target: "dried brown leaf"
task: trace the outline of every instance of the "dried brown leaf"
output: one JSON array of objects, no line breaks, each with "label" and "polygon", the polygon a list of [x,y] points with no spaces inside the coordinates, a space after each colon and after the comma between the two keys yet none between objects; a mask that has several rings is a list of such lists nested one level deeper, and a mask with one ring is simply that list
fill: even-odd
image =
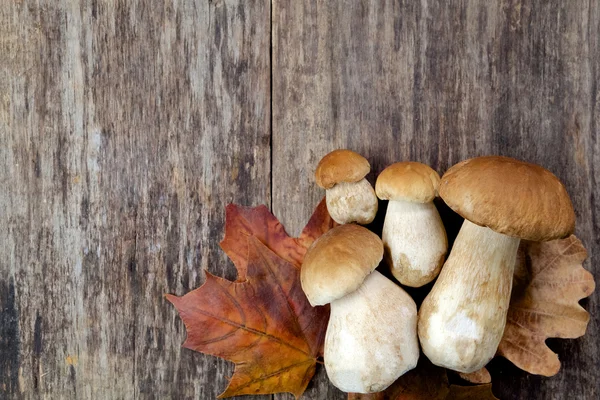
[{"label": "dried brown leaf", "polygon": [[348,400],[422,400],[426,399],[433,400],[441,400],[445,399],[449,393],[449,385],[446,370],[432,364],[425,357],[421,357],[416,368],[403,375],[384,391],[379,393],[367,394],[349,393]]},{"label": "dried brown leaf", "polygon": [[499,400],[492,394],[492,387],[491,383],[477,386],[467,386],[451,385],[449,394],[446,398],[446,400]]},{"label": "dried brown leaf", "polygon": [[590,295],[596,289],[592,274],[583,268],[582,264],[587,256],[587,252],[580,241],[573,235],[565,239],[539,243],[535,242],[522,241],[515,271],[515,282],[505,331],[497,353],[508,359],[518,367],[533,374],[548,376],[554,375],[559,371],[560,363],[556,354],[546,346],[545,340],[549,338],[577,338],[585,334],[589,318],[588,312],[579,305],[578,301]]},{"label": "dried brown leaf", "polygon": [[491,383],[491,376],[488,370],[484,367],[472,373],[465,373],[459,372],[458,375],[459,377],[468,382],[475,384],[486,384]]},{"label": "dried brown leaf", "polygon": [[421,357],[417,367],[402,376],[383,392],[368,394],[349,393],[348,400],[468,400],[472,399],[483,400],[498,400],[493,395],[491,389],[491,384],[480,385],[476,386],[468,386],[450,385],[448,379],[446,369],[432,365],[425,357]]}]

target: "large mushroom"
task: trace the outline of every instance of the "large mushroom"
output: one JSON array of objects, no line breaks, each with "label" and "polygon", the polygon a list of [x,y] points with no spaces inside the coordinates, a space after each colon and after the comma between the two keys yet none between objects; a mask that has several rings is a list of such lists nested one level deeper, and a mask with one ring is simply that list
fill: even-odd
[{"label": "large mushroom", "polygon": [[389,200],[382,233],[386,259],[394,276],[401,284],[413,287],[420,287],[432,281],[438,274],[443,264],[447,250],[447,240],[445,228],[433,201],[437,194],[440,179],[438,173],[428,166],[417,162],[398,162],[384,169],[377,179],[375,187],[377,196],[383,200]]},{"label": "large mushroom", "polygon": [[490,156],[466,160],[450,168],[442,178],[439,193],[449,207],[465,218],[450,254],[434,286],[420,308],[418,331],[423,353],[436,365],[467,373],[481,369],[494,356],[504,331],[511,292],[514,267],[520,240],[546,241],[565,237],[573,232],[575,220],[574,210],[566,190],[557,177],[542,167],[506,157]]},{"label": "large mushroom", "polygon": [[370,172],[369,162],[359,154],[349,150],[335,150],[324,156],[318,164],[315,174],[317,184],[326,190],[326,201],[328,212],[335,221],[340,224],[355,222],[363,225],[372,222],[376,215],[378,207],[378,201],[372,186],[364,177]]},{"label": "large mushroom", "polygon": [[331,315],[327,329],[324,347],[324,358],[326,371],[331,382],[340,389],[347,392],[370,393],[384,390],[400,376],[416,366],[419,355],[418,341],[416,332],[417,316],[416,304],[403,289],[375,270],[383,256],[383,245],[378,236],[361,226],[349,224],[334,228],[316,240],[306,253],[301,271],[301,285],[309,301],[313,306],[331,303]]}]

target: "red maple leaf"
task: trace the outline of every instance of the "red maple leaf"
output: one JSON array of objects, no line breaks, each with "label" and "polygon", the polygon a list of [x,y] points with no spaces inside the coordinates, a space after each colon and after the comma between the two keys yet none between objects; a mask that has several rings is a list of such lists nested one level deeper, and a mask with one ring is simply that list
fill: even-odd
[{"label": "red maple leaf", "polygon": [[181,297],[167,295],[167,299],[174,304],[186,326],[188,336],[183,346],[187,348],[227,359],[236,363],[235,372],[226,390],[220,397],[248,394],[264,394],[288,392],[300,397],[314,374],[317,360],[322,354],[322,346],[328,318],[328,308],[310,306],[300,286],[299,273],[301,263],[307,248],[315,239],[336,224],[330,218],[322,200],[299,239],[289,237],[280,223],[264,206],[249,208],[232,205],[227,207],[226,234],[221,246],[234,262],[238,271],[238,282],[232,282],[207,273],[206,282],[199,288]]}]

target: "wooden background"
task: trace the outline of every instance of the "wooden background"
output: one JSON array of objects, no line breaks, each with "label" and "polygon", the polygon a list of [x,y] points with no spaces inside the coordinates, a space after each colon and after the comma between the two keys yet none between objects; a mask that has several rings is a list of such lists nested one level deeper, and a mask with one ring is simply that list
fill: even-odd
[{"label": "wooden background", "polygon": [[[298,233],[323,193],[313,182],[312,172],[321,156],[338,147],[352,148],[372,161],[371,181],[387,164],[404,159],[426,162],[441,173],[461,159],[484,154],[510,155],[543,165],[561,177],[572,197],[578,219],[577,232],[590,253],[585,266],[599,278],[600,236],[600,86],[600,2],[593,0],[418,1],[174,0],[2,0],[0,18],[0,398],[49,399],[213,398],[225,388],[233,365],[180,347],[186,332],[173,307],[162,298],[163,293],[183,294],[203,283],[203,270],[234,279],[236,271],[217,246],[223,235],[224,207],[228,202],[269,206],[293,235]],[[600,396],[600,298],[598,292],[582,304],[592,313],[587,335],[582,339],[549,341],[564,363],[558,376],[543,379],[521,372],[504,359],[492,362],[495,394],[503,399],[596,399]],[[344,395],[328,384],[322,368],[304,399],[344,399]],[[290,399],[290,394],[258,398]]]}]

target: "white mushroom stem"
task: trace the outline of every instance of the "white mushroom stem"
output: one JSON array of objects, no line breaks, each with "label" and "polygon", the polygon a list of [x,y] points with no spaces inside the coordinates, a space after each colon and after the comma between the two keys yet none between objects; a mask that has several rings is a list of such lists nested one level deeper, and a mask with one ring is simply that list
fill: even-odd
[{"label": "white mushroom stem", "polygon": [[445,229],[436,207],[432,202],[420,203],[390,200],[385,218],[382,235],[385,251],[385,255],[394,277],[402,284],[413,287],[420,287],[432,281],[438,274],[443,264],[447,249],[447,241]]},{"label": "white mushroom stem", "polygon": [[486,365],[494,356],[504,331],[511,292],[514,266],[520,239],[497,233],[488,228],[479,226],[465,220],[457,237],[452,250],[432,290],[423,302],[419,312],[419,337],[424,354],[435,364],[456,371],[468,373],[476,371]]},{"label": "white mushroom stem", "polygon": [[329,213],[334,220],[340,224],[344,224],[354,222],[361,224],[367,224],[373,221],[376,215],[378,207],[377,197],[371,184],[364,178],[356,182],[340,182],[331,188],[326,190],[326,202]]},{"label": "white mushroom stem", "polygon": [[340,182],[331,188],[326,190],[326,202],[329,214],[338,224],[344,224],[352,222],[356,222],[363,225],[372,222],[377,212],[378,206],[377,198],[373,188],[367,180],[364,178],[356,182]]},{"label": "white mushroom stem", "polygon": [[416,366],[420,354],[416,332],[417,314],[416,305],[410,296],[401,288],[375,270],[365,280],[359,289],[331,303],[331,314],[325,340],[324,358],[326,371],[331,382],[344,392],[371,393],[384,390],[400,376]]}]

